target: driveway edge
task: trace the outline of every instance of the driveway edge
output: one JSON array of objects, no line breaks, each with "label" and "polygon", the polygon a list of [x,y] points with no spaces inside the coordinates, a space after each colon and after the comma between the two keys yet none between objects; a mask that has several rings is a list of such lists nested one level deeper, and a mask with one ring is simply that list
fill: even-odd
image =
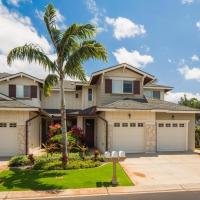
[{"label": "driveway edge", "polygon": [[193,191],[200,191],[200,184],[189,184],[185,185],[156,185],[148,186],[150,185],[142,186],[138,186],[118,187],[96,188],[73,189],[60,190],[38,191],[14,191],[0,192],[0,199],[8,200],[9,199],[30,199],[45,198],[43,199],[53,198],[55,199],[61,197],[69,197],[90,196],[103,196],[110,195],[131,194],[152,193],[172,192]]}]

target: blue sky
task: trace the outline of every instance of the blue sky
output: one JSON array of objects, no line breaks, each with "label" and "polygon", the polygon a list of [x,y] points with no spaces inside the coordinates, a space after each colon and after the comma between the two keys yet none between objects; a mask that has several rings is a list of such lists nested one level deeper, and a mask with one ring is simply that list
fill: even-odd
[{"label": "blue sky", "polygon": [[108,63],[104,63],[95,61],[90,61],[85,64],[85,70],[88,75],[93,71],[122,62],[127,62],[135,66],[156,76],[160,83],[176,87],[169,96],[167,100],[175,101],[186,92],[190,96],[195,96],[200,98],[200,9],[200,0],[154,0],[150,1],[144,0],[78,0],[56,0],[52,1],[44,0],[0,0],[0,26],[2,27],[0,35],[0,68],[1,72],[5,71],[12,72],[22,71],[30,73],[36,76],[44,76],[44,72],[40,67],[33,64],[23,63],[19,61],[14,64],[11,68],[7,66],[5,61],[6,55],[11,48],[31,42],[40,45],[53,58],[52,47],[42,20],[41,19],[45,6],[49,3],[53,3],[58,11],[58,25],[62,30],[73,23],[93,23],[98,29],[98,33],[96,39],[104,44],[108,51],[109,57]]}]

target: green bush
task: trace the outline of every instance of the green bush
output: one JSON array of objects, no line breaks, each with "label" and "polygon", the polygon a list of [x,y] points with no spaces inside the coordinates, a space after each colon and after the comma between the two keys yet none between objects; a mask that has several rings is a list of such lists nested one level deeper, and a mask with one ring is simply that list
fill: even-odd
[{"label": "green bush", "polygon": [[31,163],[27,156],[23,155],[19,155],[21,156],[15,156],[10,159],[9,164],[10,167],[14,167],[25,166],[32,164]]},{"label": "green bush", "polygon": [[102,164],[98,161],[95,162],[91,160],[82,161],[84,160],[78,160],[76,161],[70,161],[67,165],[67,169],[75,169],[88,168],[92,168],[100,166]]},{"label": "green bush", "polygon": [[80,160],[81,160],[80,154],[78,153],[70,153],[68,157],[69,161]]},{"label": "green bush", "polygon": [[62,135],[60,134],[56,135],[54,135],[54,136],[50,138],[50,142],[53,143],[62,143]]}]

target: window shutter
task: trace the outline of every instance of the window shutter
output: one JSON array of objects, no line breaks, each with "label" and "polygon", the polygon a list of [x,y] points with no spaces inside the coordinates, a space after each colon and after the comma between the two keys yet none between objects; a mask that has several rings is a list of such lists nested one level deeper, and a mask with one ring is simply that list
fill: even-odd
[{"label": "window shutter", "polygon": [[136,80],[138,81],[134,81],[133,83],[134,87],[133,93],[137,95],[140,95],[140,81]]},{"label": "window shutter", "polygon": [[33,86],[32,84],[31,89],[31,98],[37,98],[37,86]]},{"label": "window shutter", "polygon": [[13,97],[16,98],[16,85],[9,85],[9,97]]},{"label": "window shutter", "polygon": [[112,79],[105,79],[105,93],[112,93]]}]

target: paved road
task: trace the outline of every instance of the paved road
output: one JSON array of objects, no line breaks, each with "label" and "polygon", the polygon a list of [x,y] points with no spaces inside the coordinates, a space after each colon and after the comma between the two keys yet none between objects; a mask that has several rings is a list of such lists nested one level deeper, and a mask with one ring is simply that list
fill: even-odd
[{"label": "paved road", "polygon": [[[156,193],[146,194],[148,193],[142,194],[134,194],[116,195],[97,196],[83,197],[72,197],[54,198],[48,198],[48,200],[171,200],[169,199],[176,200],[200,200],[200,191],[193,191],[189,192],[170,192],[160,193]],[[36,199],[39,200],[43,200],[42,198],[40,199]]]}]

